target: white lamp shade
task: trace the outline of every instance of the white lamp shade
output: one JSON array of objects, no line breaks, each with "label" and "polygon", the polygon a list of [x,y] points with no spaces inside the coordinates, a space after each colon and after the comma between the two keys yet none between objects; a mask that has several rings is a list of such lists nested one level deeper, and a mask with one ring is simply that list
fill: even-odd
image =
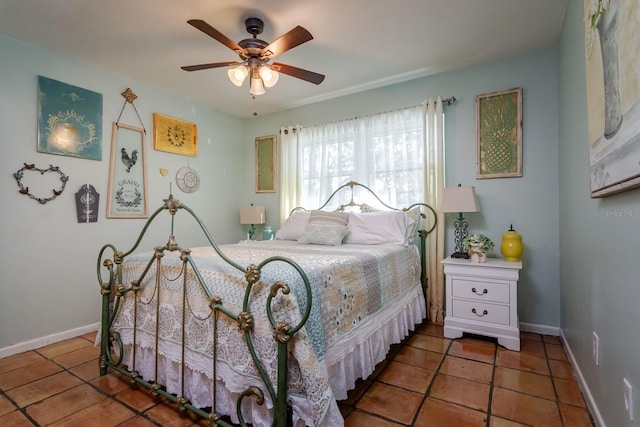
[{"label": "white lamp shade", "polygon": [[251,79],[250,92],[251,95],[261,95],[265,93],[266,93],[266,91],[264,87],[262,79],[258,76],[259,77],[252,77]]},{"label": "white lamp shade", "polygon": [[228,70],[228,74],[229,78],[233,84],[239,87],[241,86],[245,79],[248,75],[247,67],[243,64],[239,65],[239,66],[232,68]]},{"label": "white lamp shade", "polygon": [[271,69],[269,66],[264,65],[259,68],[259,74],[262,79],[263,83],[265,87],[269,88],[275,85],[279,78],[279,73]]},{"label": "white lamp shade", "polygon": [[248,206],[246,207],[240,207],[240,220],[241,224],[265,224],[265,206]]},{"label": "white lamp shade", "polygon": [[440,212],[445,213],[479,212],[479,206],[476,198],[475,187],[471,186],[472,187],[446,187],[444,190],[440,208]]}]

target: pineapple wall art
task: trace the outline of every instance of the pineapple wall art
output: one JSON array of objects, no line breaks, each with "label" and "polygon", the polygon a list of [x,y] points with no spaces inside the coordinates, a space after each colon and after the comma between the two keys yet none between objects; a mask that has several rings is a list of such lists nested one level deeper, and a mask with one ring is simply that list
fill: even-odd
[{"label": "pineapple wall art", "polygon": [[522,177],[522,87],[476,95],[476,101],[477,168],[477,179],[490,178]]}]

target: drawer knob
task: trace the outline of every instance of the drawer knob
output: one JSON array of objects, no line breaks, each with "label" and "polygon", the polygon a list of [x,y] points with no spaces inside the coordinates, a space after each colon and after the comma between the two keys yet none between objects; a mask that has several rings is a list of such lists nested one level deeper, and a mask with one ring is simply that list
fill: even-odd
[{"label": "drawer knob", "polygon": [[478,295],[483,295],[488,293],[488,290],[486,289],[487,288],[483,289],[482,293],[477,292],[476,288],[474,286],[472,289],[472,293],[473,292]]},{"label": "drawer knob", "polygon": [[471,309],[472,313],[479,317],[482,317],[488,314],[488,312],[485,308],[482,313],[483,314],[478,314],[475,308]]}]

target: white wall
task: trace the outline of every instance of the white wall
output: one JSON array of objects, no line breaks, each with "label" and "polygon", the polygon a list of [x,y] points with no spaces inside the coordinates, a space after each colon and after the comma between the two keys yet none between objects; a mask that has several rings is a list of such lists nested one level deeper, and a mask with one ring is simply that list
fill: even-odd
[{"label": "white wall", "polygon": [[[275,134],[282,125],[310,125],[420,104],[425,98],[440,96],[446,97],[455,96],[458,102],[446,108],[446,185],[475,185],[482,212],[467,215],[471,231],[487,233],[499,245],[501,236],[512,224],[523,236],[525,251],[523,258],[524,267],[519,287],[519,314],[521,322],[553,327],[549,330],[560,327],[558,196],[557,50],[556,47],[436,75],[290,110],[281,113],[257,117],[249,121],[249,132],[256,135]],[[475,180],[476,141],[475,136],[475,95],[518,86],[523,87],[523,178]],[[452,218],[447,219],[447,253],[453,252]],[[263,197],[269,211],[278,209],[278,194]]]},{"label": "white wall", "polygon": [[[200,214],[220,243],[240,240],[243,232],[238,220],[239,206],[248,202],[253,182],[242,170],[247,161],[244,146],[248,144],[243,120],[194,103],[175,94],[99,70],[0,34],[0,143],[2,147],[0,162],[4,177],[0,182],[3,204],[0,234],[3,243],[0,252],[0,350],[25,342],[98,322],[100,318],[100,298],[96,271],[97,253],[103,244],[112,243],[125,250],[131,246],[145,221],[140,219],[109,219],[105,218],[111,141],[111,126],[120,113],[124,100],[120,93],[129,86],[139,97],[135,102],[147,132],[148,201],[151,213],[160,207],[169,190],[169,182],[174,181],[173,194]],[[41,153],[36,151],[37,131],[37,75],[42,75],[103,94],[102,162]],[[198,157],[188,157],[153,150],[153,115],[154,111],[196,123],[199,135]],[[65,191],[56,199],[43,205],[20,194],[13,175],[24,163],[33,163],[38,167],[58,166],[69,178]],[[77,224],[74,195],[82,185],[92,184],[101,195],[98,223]],[[176,171],[187,164],[198,171],[202,184],[197,192],[186,194],[178,190],[174,179]],[[205,242],[194,229],[185,230],[182,225],[176,225],[176,234],[186,239],[178,242],[186,247]],[[151,229],[150,247],[167,242],[169,227]],[[132,108],[128,105],[120,122],[139,127],[139,122]],[[169,168],[169,176],[162,177],[159,168]]]},{"label": "white wall", "polygon": [[[560,44],[559,78],[560,156],[560,186],[561,310],[562,331],[579,367],[579,374],[586,382],[592,399],[598,404],[594,414],[607,426],[637,425],[640,418],[640,335],[637,328],[640,323],[637,241],[640,237],[640,190],[633,190],[602,199],[590,199],[586,101],[585,58],[583,26],[583,0],[570,0]],[[623,392],[623,378],[628,378],[634,387],[634,403],[635,422],[628,421],[624,407]],[[600,364],[597,368],[592,361],[592,331],[600,336]],[[634,0],[622,0],[628,6]]]}]

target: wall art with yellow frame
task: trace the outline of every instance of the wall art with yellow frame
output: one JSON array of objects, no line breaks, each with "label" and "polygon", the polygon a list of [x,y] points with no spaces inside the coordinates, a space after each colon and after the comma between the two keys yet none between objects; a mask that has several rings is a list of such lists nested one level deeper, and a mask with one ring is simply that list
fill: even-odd
[{"label": "wall art with yellow frame", "polygon": [[162,151],[189,156],[197,156],[197,128],[195,124],[190,122],[185,121],[157,113],[153,113],[154,133],[154,149],[158,151]]},{"label": "wall art with yellow frame", "polygon": [[262,136],[255,139],[255,185],[257,193],[276,192],[276,171],[277,135]]}]

